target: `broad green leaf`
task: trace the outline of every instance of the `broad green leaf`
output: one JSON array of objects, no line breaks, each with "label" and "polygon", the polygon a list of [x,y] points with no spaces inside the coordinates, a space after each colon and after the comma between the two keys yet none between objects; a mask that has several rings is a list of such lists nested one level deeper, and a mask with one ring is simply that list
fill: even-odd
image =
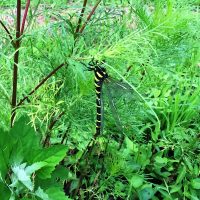
[{"label": "broad green leaf", "polygon": [[27,166],[26,169],[27,174],[31,174],[35,172],[43,167],[47,165],[47,163],[45,162],[37,162],[31,165],[32,166]]},{"label": "broad green leaf", "polygon": [[56,168],[52,175],[55,179],[59,177],[61,181],[62,180],[63,181],[67,179],[72,179],[73,177],[73,176],[69,170],[69,169],[63,166],[60,166],[56,167]]},{"label": "broad green leaf", "polygon": [[[36,147],[39,148],[40,144],[40,139],[36,134],[34,130],[28,123],[28,118],[26,117],[22,117],[17,121],[13,127],[10,132],[11,135],[16,138],[19,139],[24,146],[22,147],[25,149],[29,152],[30,151],[34,148]],[[32,147],[31,149],[29,148]]]},{"label": "broad green leaf", "polygon": [[168,160],[167,158],[162,158],[164,157],[157,156],[155,159],[156,162],[160,164],[167,164]]},{"label": "broad green leaf", "polygon": [[133,151],[133,145],[134,145],[132,141],[127,137],[125,139],[126,145],[129,151]]},{"label": "broad green leaf", "polygon": [[40,162],[43,161],[47,163],[47,165],[39,171],[38,175],[39,177],[44,179],[46,178],[50,178],[52,172],[59,163],[66,155],[67,150],[66,146],[62,145],[56,145],[58,146],[53,146],[49,148],[41,150],[42,151],[36,151],[35,153],[35,157],[34,161],[36,162]]},{"label": "broad green leaf", "polygon": [[55,166],[48,166],[48,165],[42,169],[38,171],[37,176],[42,179],[47,179],[51,178],[51,175],[54,170],[55,170]]},{"label": "broad green leaf", "polygon": [[66,146],[62,145],[55,145],[57,146],[53,146],[49,148],[43,149],[42,151],[36,152],[37,154],[35,156],[35,161],[43,161],[47,162],[49,166],[54,166],[60,162],[58,161],[61,161],[64,157],[66,154],[67,150]]},{"label": "broad green leaf", "polygon": [[51,200],[46,192],[42,191],[44,190],[39,187],[35,192],[35,194],[36,196],[41,198],[43,200]]},{"label": "broad green leaf", "polygon": [[143,184],[144,178],[142,176],[135,174],[134,174],[131,179],[130,182],[130,183],[134,188],[138,188]]},{"label": "broad green leaf", "polygon": [[46,165],[46,163],[44,162],[37,162],[30,166],[26,166],[26,163],[24,163],[20,165],[11,167],[11,168],[13,172],[12,176],[12,180],[16,180],[11,184],[11,187],[15,187],[16,182],[20,181],[23,185],[24,185],[31,191],[33,191],[34,186],[31,179],[32,174]]},{"label": "broad green leaf", "polygon": [[13,146],[9,159],[9,165],[20,165],[20,163],[26,162],[25,159],[26,152],[25,154],[24,152],[23,145],[19,140],[15,138],[13,139],[16,139],[16,143]]},{"label": "broad green leaf", "polygon": [[8,169],[9,163],[9,157],[12,150],[12,146],[14,145],[14,142],[10,136],[9,132],[6,132],[0,129],[0,173],[2,178],[4,179],[6,175]]},{"label": "broad green leaf", "polygon": [[152,89],[152,92],[155,98],[157,98],[161,93],[161,91],[155,88],[156,89]]},{"label": "broad green leaf", "polygon": [[55,187],[53,187],[48,189],[47,188],[46,192],[49,196],[51,200],[65,200],[70,199],[66,197],[64,191],[59,188]]},{"label": "broad green leaf", "polygon": [[192,200],[199,200],[198,195],[199,197],[199,191],[198,193],[196,189],[192,189],[191,187],[190,191],[191,197]]},{"label": "broad green leaf", "polygon": [[32,200],[32,198],[29,198],[25,197],[20,200]]},{"label": "broad green leaf", "polygon": [[11,192],[6,185],[7,184],[2,183],[0,179],[0,200],[9,200],[10,196],[11,196]]},{"label": "broad green leaf", "polygon": [[5,155],[6,156],[2,150],[1,148],[0,150],[0,176],[4,179],[6,175],[6,173],[8,169],[8,164],[7,166],[8,161],[7,160],[7,156],[5,159]]},{"label": "broad green leaf", "polygon": [[26,162],[33,163],[32,160],[33,159],[32,155],[33,151],[41,148],[40,145],[40,139],[38,135],[37,136],[34,130],[28,123],[27,117],[22,117],[17,121],[12,129],[11,128],[10,134],[12,138],[16,141],[16,143],[13,147],[13,149],[12,153],[10,157],[10,163],[13,164],[19,164],[22,162]]},{"label": "broad green leaf", "polygon": [[114,188],[115,192],[116,192],[121,196],[125,196],[124,191],[124,190],[126,187],[127,186],[120,181],[116,181],[114,187],[115,185],[115,190]]},{"label": "broad green leaf", "polygon": [[138,150],[136,162],[140,164],[144,167],[150,163],[150,158],[152,153],[151,151],[152,145],[150,144],[146,145],[141,145],[139,148],[139,152]]},{"label": "broad green leaf", "polygon": [[18,166],[15,166],[11,167],[11,168],[13,172],[12,177],[13,183],[9,186],[14,187],[15,187],[16,183],[16,182],[20,181],[22,183],[31,191],[33,191],[34,186],[31,180],[31,175],[26,172],[25,167],[26,169],[26,165],[25,163]]},{"label": "broad green leaf", "polygon": [[182,191],[181,190],[182,184],[178,184],[180,185],[174,185],[170,186],[171,188],[170,193],[174,193]]},{"label": "broad green leaf", "polygon": [[153,189],[151,188],[145,188],[139,191],[139,199],[142,200],[149,200],[153,197],[154,193]]},{"label": "broad green leaf", "polygon": [[192,188],[197,189],[199,190],[200,188],[200,178],[195,178],[197,179],[193,179],[191,182],[191,184]]}]

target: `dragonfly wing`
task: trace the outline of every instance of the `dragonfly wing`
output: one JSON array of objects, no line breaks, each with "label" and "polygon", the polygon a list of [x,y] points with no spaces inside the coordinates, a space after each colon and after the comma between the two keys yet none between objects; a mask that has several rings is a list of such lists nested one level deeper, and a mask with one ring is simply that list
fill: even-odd
[{"label": "dragonfly wing", "polygon": [[109,85],[111,85],[111,87],[115,87],[114,86],[118,88],[120,91],[120,89],[124,91],[131,92],[134,90],[129,86],[131,85],[127,85],[129,84],[123,82],[110,77],[109,76],[106,80],[106,83]]},{"label": "dragonfly wing", "polygon": [[111,111],[115,120],[116,125],[118,129],[121,133],[124,133],[121,121],[118,114],[116,106],[114,102],[114,100],[112,92],[110,88],[108,87],[110,86],[105,85],[105,87],[107,94],[109,102],[109,106],[110,104]]},{"label": "dragonfly wing", "polygon": [[111,95],[115,98],[115,97],[124,96],[128,96],[130,95],[132,99],[134,95],[134,97],[136,97],[138,96],[132,93],[135,93],[133,89],[126,83],[114,79],[109,77],[105,80],[105,84],[103,85],[108,85],[106,86],[112,90],[110,91],[114,91],[116,92]]}]

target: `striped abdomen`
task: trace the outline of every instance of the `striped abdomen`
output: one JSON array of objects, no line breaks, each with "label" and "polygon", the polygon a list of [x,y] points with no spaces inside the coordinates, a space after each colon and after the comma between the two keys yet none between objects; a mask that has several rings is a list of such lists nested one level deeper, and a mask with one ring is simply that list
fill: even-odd
[{"label": "striped abdomen", "polygon": [[105,68],[98,66],[96,66],[94,70],[95,74],[95,81],[96,97],[96,105],[97,109],[96,124],[96,135],[99,135],[101,133],[102,121],[102,90],[103,81],[108,77],[108,75]]}]

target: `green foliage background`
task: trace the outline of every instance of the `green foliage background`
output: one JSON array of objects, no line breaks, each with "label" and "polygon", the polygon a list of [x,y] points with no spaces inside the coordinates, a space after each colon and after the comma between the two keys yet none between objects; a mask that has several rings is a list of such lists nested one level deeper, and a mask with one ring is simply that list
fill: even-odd
[{"label": "green foliage background", "polygon": [[[102,2],[82,34],[75,40],[74,33],[79,15],[78,11],[82,5],[82,1],[48,1],[32,1],[27,26],[20,50],[18,94],[18,100],[31,91],[39,81],[57,66],[66,61],[67,65],[60,70],[52,77],[35,93],[29,97],[30,103],[26,102],[17,112],[17,122],[13,128],[9,129],[11,109],[10,105],[13,59],[14,50],[4,30],[0,28],[0,98],[0,195],[0,199],[45,199],[60,200],[68,198],[75,199],[138,199],[143,200],[174,199],[189,199],[196,200],[200,199],[200,145],[199,141],[200,123],[199,117],[200,105],[200,80],[199,76],[200,66],[200,20],[199,8],[200,4],[199,0],[181,1],[177,0],[159,1],[124,1],[114,0]],[[119,145],[122,134],[117,128],[111,110],[105,97],[105,109],[104,132],[97,140],[91,155],[81,160],[95,131],[95,92],[93,84],[93,74],[87,72],[81,62],[88,63],[93,57],[98,60],[106,59],[105,65],[111,77],[124,81],[133,89],[132,93],[123,98],[115,97],[118,113],[123,124],[125,136],[120,151]],[[0,1],[2,16],[15,5],[15,1]],[[63,111],[65,112],[55,125],[52,130],[48,130],[52,120]],[[42,144],[47,134],[51,134],[50,141],[51,145],[47,148],[43,148]],[[86,16],[90,11],[96,1],[89,1],[89,5],[86,9]],[[37,20],[41,15],[45,17],[43,24],[39,24]],[[8,24],[12,34],[14,35],[14,26]],[[64,144],[60,145],[64,134],[66,136]],[[64,195],[63,186],[68,189]],[[39,8],[34,12],[36,4]]]}]

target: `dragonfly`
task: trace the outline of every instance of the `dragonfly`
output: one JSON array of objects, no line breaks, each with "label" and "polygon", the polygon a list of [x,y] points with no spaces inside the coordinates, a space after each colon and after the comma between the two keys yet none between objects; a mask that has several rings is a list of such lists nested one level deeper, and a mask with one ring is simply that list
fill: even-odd
[{"label": "dragonfly", "polygon": [[116,105],[114,101],[113,95],[111,90],[111,86],[113,89],[113,87],[120,90],[123,90],[123,93],[128,91],[129,92],[133,89],[127,84],[123,83],[123,82],[112,79],[108,74],[106,69],[103,65],[104,61],[101,62],[97,60],[92,59],[88,64],[87,70],[89,71],[93,71],[94,73],[94,81],[96,97],[96,132],[94,136],[94,139],[98,136],[103,132],[103,119],[104,109],[103,92],[103,88],[104,84],[106,87],[107,94],[109,101],[110,106],[115,120],[116,125],[119,131],[123,134],[124,134],[123,127],[120,119],[118,114]]}]

